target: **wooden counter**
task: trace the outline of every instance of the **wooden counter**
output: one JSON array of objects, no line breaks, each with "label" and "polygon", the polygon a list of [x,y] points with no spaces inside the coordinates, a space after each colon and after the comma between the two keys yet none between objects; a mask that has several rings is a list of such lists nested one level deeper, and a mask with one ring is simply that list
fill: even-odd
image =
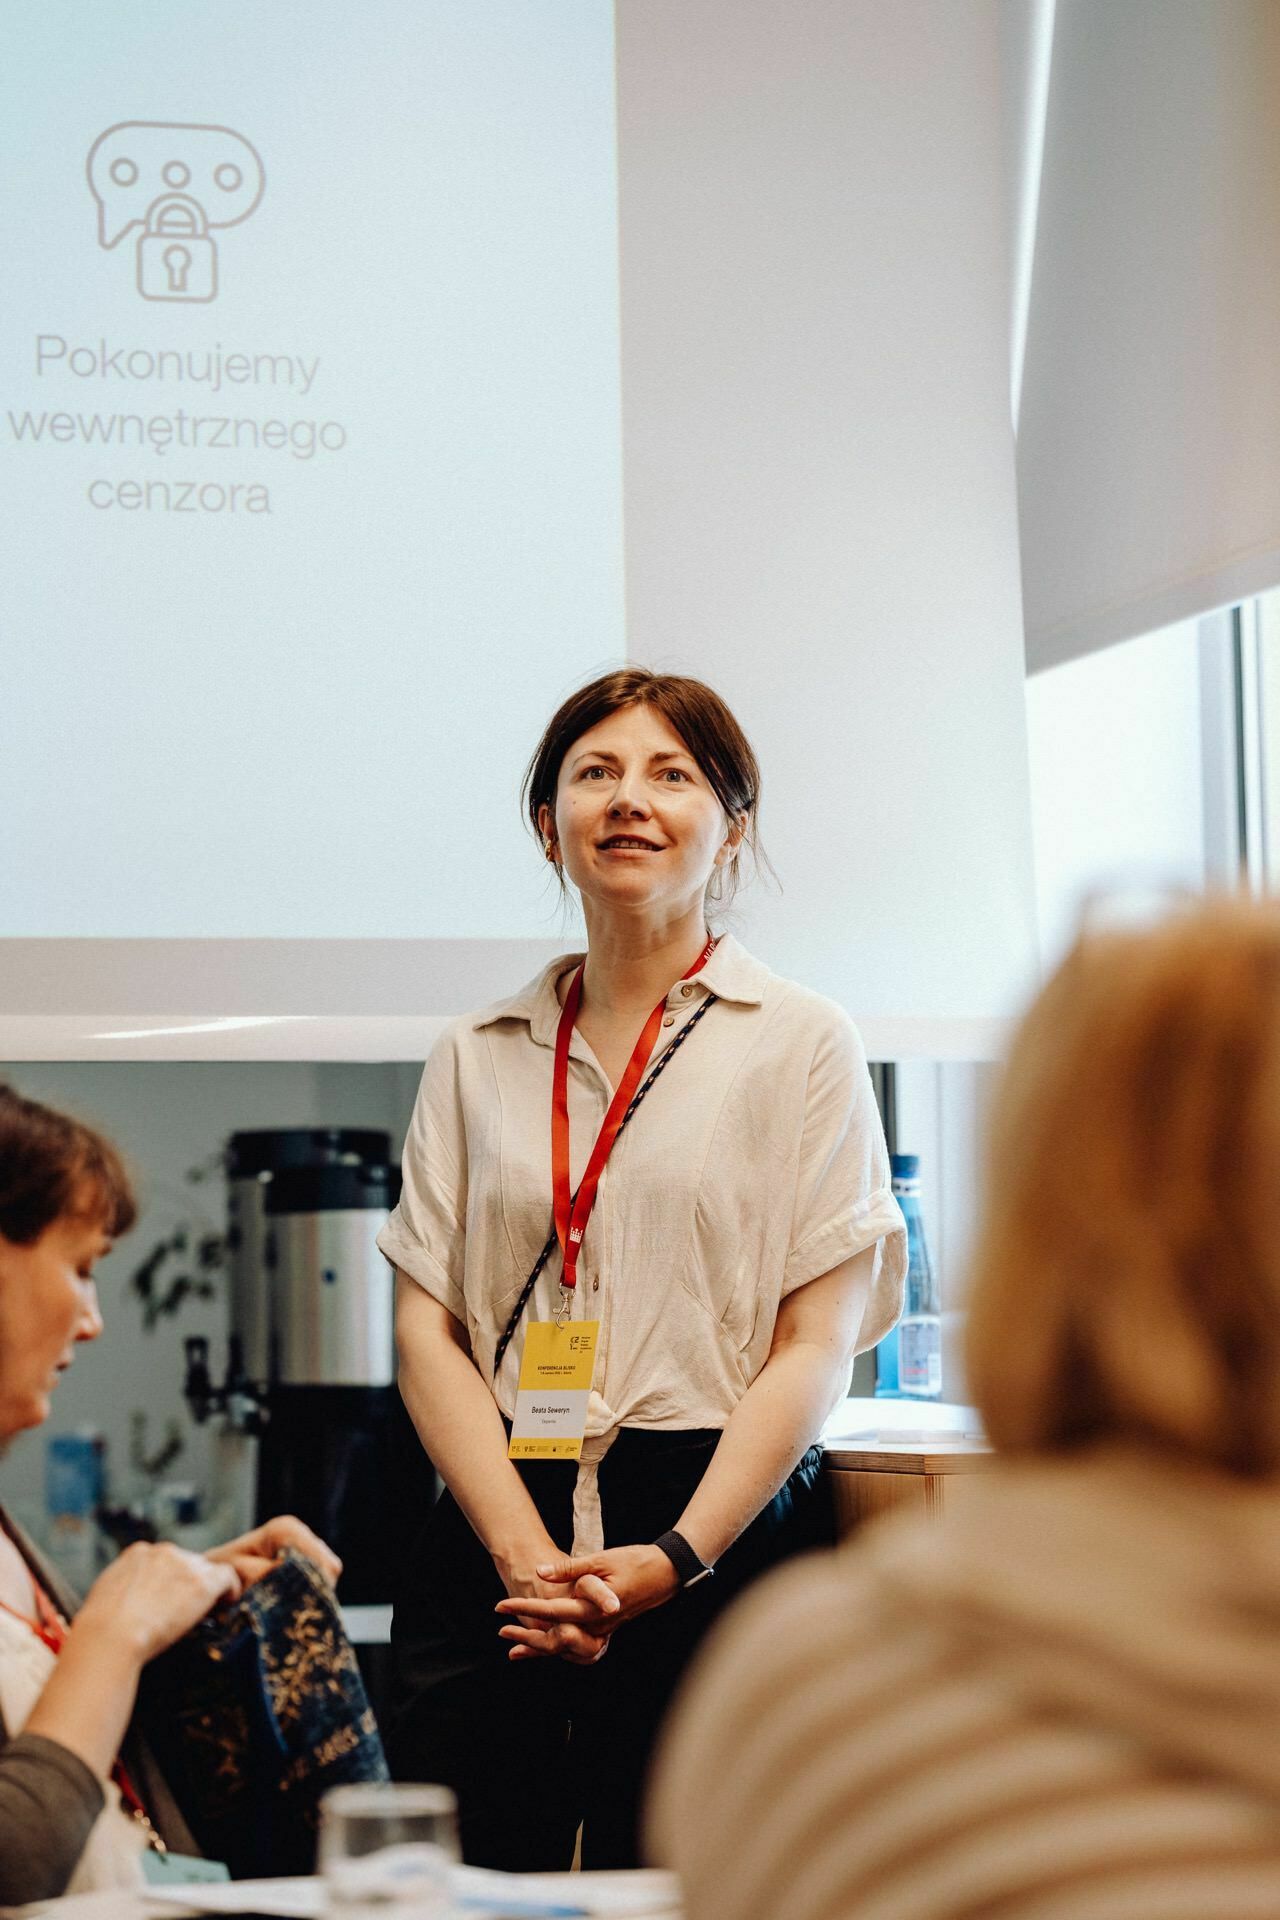
[{"label": "wooden counter", "polygon": [[825,1441],[825,1468],[831,1484],[837,1533],[845,1536],[864,1520],[891,1509],[910,1508],[934,1516],[963,1497],[968,1477],[989,1467],[995,1457],[986,1440],[942,1435],[925,1439],[881,1433],[864,1437],[835,1438]]}]

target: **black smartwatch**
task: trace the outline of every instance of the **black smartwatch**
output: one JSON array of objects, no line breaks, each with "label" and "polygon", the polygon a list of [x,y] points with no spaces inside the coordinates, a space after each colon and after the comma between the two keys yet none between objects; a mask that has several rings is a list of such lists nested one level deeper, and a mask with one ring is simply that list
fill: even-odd
[{"label": "black smartwatch", "polygon": [[713,1575],[714,1568],[704,1563],[692,1547],[679,1532],[672,1530],[660,1536],[654,1543],[671,1561],[678,1575],[682,1588],[687,1589]]}]

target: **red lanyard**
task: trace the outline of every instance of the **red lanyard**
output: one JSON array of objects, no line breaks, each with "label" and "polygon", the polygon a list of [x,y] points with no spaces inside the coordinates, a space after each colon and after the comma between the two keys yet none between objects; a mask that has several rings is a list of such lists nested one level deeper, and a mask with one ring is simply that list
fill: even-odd
[{"label": "red lanyard", "polygon": [[67,1633],[67,1625],[42,1589],[33,1580],[33,1591],[36,1599],[38,1618],[33,1620],[4,1602],[0,1602],[0,1606],[23,1624],[55,1655],[61,1652]]},{"label": "red lanyard", "polygon": [[[557,1032],[553,1079],[552,1126],[552,1158],[555,1229],[563,1257],[562,1287],[570,1294],[576,1286],[577,1257],[595,1201],[599,1180],[656,1041],[666,1007],[666,995],[658,1003],[645,1024],[604,1119],[576,1196],[571,1195],[569,1150],[570,1140],[567,1090],[569,1043],[581,1003],[584,963],[577,970],[568,989]],[[682,978],[686,981],[702,969],[717,944],[714,936]]]},{"label": "red lanyard", "polygon": [[[33,1620],[1,1601],[0,1606],[20,1621],[56,1656],[61,1653],[69,1631],[67,1623],[39,1584],[33,1581],[38,1618]],[[112,1777],[118,1787],[126,1810],[135,1818],[148,1825],[144,1806],[121,1760],[117,1760],[112,1770]]]},{"label": "red lanyard", "polygon": [[[69,1630],[68,1623],[40,1584],[33,1578],[32,1585],[38,1617],[33,1620],[1,1600],[0,1607],[22,1623],[56,1658],[63,1650]],[[121,1761],[117,1760],[112,1770],[112,1776],[120,1791],[122,1801],[131,1815],[147,1826],[153,1835],[143,1804]],[[163,1843],[154,1835],[157,1844],[163,1851]]]}]

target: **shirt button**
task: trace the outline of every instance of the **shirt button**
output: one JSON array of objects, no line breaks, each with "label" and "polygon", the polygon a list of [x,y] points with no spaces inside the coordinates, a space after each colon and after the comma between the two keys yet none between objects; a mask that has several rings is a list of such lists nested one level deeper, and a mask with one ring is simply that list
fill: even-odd
[{"label": "shirt button", "polygon": [[598,1293],[600,1284],[599,1277],[597,1274],[593,1279],[592,1284],[592,1290]]},{"label": "shirt button", "polygon": [[683,997],[687,998],[693,993],[693,987],[691,983],[685,982],[681,988],[681,993]]},{"label": "shirt button", "polygon": [[675,1014],[669,1014],[664,1017],[662,1024],[664,1028],[669,1028],[675,1024]]}]

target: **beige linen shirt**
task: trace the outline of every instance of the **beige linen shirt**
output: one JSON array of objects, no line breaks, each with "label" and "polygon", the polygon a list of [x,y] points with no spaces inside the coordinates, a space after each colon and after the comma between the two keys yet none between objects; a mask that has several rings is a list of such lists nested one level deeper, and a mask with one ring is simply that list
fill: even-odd
[{"label": "beige linen shirt", "polygon": [[[622,1426],[650,1429],[722,1428],[768,1358],[779,1303],[788,1293],[872,1248],[871,1290],[858,1347],[874,1345],[900,1314],[906,1262],[906,1231],[891,1192],[884,1139],[858,1031],[835,1003],[777,976],[726,935],[698,975],[671,988],[654,1061],[710,992],[719,998],[618,1138],[602,1176],[581,1251],[572,1316],[600,1321],[596,1368],[574,1507],[576,1552],[603,1545],[596,1477],[599,1461]],[[388,1260],[442,1303],[466,1327],[475,1361],[506,1417],[513,1412],[523,1341],[517,1331],[494,1379],[494,1348],[552,1226],[550,1131],[553,1056],[560,1011],[556,982],[582,958],[567,954],[514,997],[450,1026],[426,1063],[403,1157],[403,1196],[377,1241]],[[614,1091],[589,1045],[575,1029],[569,1048],[570,1171],[576,1190]],[[550,1319],[559,1305],[562,1261],[556,1249],[538,1279],[525,1318]]]}]

